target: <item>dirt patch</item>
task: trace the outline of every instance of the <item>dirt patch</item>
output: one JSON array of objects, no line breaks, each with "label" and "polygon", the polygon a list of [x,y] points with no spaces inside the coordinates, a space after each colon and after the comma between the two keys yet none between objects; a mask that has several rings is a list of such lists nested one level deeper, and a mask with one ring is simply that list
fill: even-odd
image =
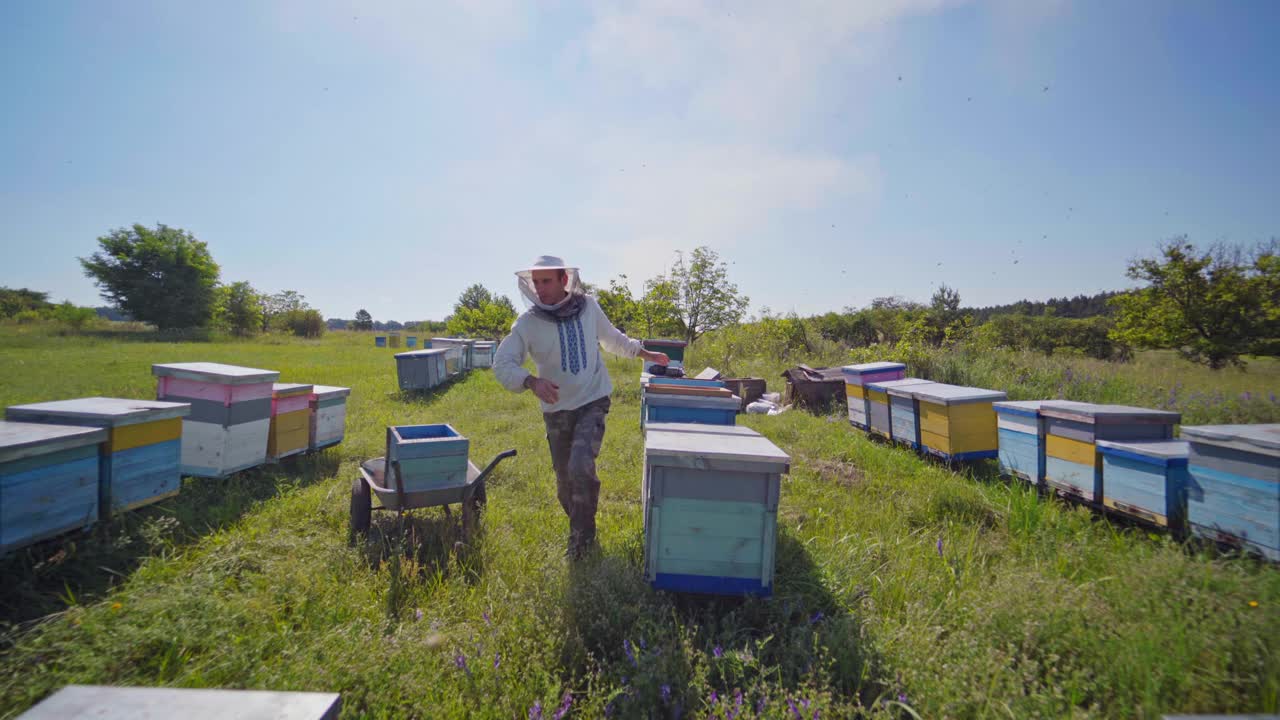
[{"label": "dirt patch", "polygon": [[858,467],[852,463],[838,460],[805,458],[805,464],[817,472],[823,480],[835,482],[844,487],[853,487],[861,484],[865,480],[864,472]]}]

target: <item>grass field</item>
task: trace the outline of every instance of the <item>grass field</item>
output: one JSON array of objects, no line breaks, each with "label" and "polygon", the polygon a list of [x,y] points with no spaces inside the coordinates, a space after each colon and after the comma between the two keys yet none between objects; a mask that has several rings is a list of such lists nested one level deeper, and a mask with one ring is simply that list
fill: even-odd
[{"label": "grass field", "polygon": [[[0,329],[0,404],[97,395],[153,397],[150,363],[209,360],[281,370],[283,380],[352,386],[345,443],[333,451],[218,481],[187,478],[182,495],[122,518],[110,527],[1,558],[0,614],[7,620],[0,666],[0,716],[10,717],[68,682],[341,691],[345,717],[557,717],[686,717],[1156,717],[1165,712],[1280,712],[1280,571],[1255,561],[1177,544],[999,481],[987,465],[958,473],[862,437],[841,420],[796,413],[741,418],[793,455],[793,472],[784,482],[779,520],[777,593],[770,601],[697,600],[652,592],[642,581],[637,361],[609,361],[615,384],[613,413],[600,460],[602,556],[572,567],[562,557],[568,525],[555,499],[551,468],[535,400],[503,391],[484,369],[426,398],[398,394],[390,350],[374,349],[371,337],[335,332],[316,342],[271,337],[245,342],[169,343]],[[347,532],[348,489],[359,460],[380,454],[385,425],[446,421],[471,438],[477,464],[511,446],[520,452],[494,475],[480,535],[468,546],[457,546],[459,520],[436,510],[415,513],[406,549],[392,542],[392,518],[377,516],[369,541],[351,544]],[[1185,392],[1213,392],[1193,373]]]}]

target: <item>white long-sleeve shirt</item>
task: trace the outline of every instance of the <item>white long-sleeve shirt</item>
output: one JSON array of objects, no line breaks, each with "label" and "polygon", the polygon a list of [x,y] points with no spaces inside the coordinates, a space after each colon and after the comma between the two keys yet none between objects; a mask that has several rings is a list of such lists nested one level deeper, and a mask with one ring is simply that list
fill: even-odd
[{"label": "white long-sleeve shirt", "polygon": [[540,378],[548,380],[559,386],[558,402],[554,404],[541,403],[544,413],[575,409],[612,393],[612,384],[600,351],[601,347],[618,356],[635,358],[642,349],[641,341],[627,337],[613,325],[594,298],[588,296],[580,313],[574,318],[557,322],[541,317],[530,310],[522,314],[515,322],[509,335],[503,339],[496,351],[493,366],[494,377],[508,390],[518,392],[525,390],[523,383],[530,374],[523,366],[526,356],[532,356]]}]

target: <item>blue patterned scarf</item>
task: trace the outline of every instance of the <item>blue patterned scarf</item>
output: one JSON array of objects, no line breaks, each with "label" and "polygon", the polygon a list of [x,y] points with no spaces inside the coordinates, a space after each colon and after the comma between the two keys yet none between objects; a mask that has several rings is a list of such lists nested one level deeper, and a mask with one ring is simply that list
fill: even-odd
[{"label": "blue patterned scarf", "polygon": [[567,318],[557,319],[561,356],[561,366],[562,372],[569,372],[576,375],[587,366],[587,343],[579,313]]}]

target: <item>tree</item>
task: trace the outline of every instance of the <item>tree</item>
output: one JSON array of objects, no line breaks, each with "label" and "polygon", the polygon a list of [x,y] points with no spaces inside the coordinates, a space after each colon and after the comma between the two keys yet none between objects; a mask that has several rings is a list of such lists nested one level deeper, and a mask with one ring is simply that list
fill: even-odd
[{"label": "tree", "polygon": [[715,251],[704,245],[693,250],[687,262],[683,253],[678,253],[678,258],[670,273],[670,280],[676,287],[675,309],[684,329],[685,339],[691,343],[706,332],[737,323],[741,318],[749,304],[749,298],[738,293],[738,287],[727,280],[727,267]]},{"label": "tree", "polygon": [[517,313],[516,312],[515,307],[510,298],[504,295],[494,297],[493,303],[504,309],[514,317]]},{"label": "tree", "polygon": [[277,327],[287,331],[298,337],[313,338],[321,337],[326,327],[322,314],[317,310],[308,308],[306,309],[291,309],[278,316],[272,323]]},{"label": "tree", "polygon": [[366,310],[362,308],[355,315],[355,319],[351,326],[353,330],[367,331],[373,329],[373,319],[370,313]]},{"label": "tree", "polygon": [[262,325],[262,306],[260,294],[247,282],[241,281],[220,288],[221,294],[218,317],[219,324],[237,335],[246,336],[255,333]]},{"label": "tree", "polygon": [[89,258],[78,258],[84,271],[100,288],[102,297],[138,320],[150,323],[161,329],[206,326],[212,317],[219,267],[213,260],[206,245],[187,231],[160,224],[154,229],[135,223],[131,228],[118,228],[97,239],[101,249]]},{"label": "tree", "polygon": [[627,282],[627,276],[624,274],[611,280],[608,289],[594,289],[593,295],[601,307],[605,315],[615,326],[624,331],[629,327],[635,327],[639,310]]},{"label": "tree", "polygon": [[684,327],[680,319],[677,307],[678,287],[663,274],[646,281],[645,294],[636,304],[635,319],[646,338],[655,338],[667,336],[685,336]]},{"label": "tree", "polygon": [[454,306],[454,311],[455,315],[461,308],[468,308],[474,310],[481,310],[485,306],[495,302],[495,297],[482,285],[477,283],[466,288],[459,297],[458,301]]},{"label": "tree", "polygon": [[264,332],[270,329],[274,319],[276,327],[281,327],[284,321],[277,319],[287,313],[303,311],[310,309],[303,295],[293,290],[286,290],[272,295],[260,295],[260,304],[262,311],[262,328]]},{"label": "tree", "polygon": [[516,317],[513,309],[495,302],[490,302],[481,308],[460,307],[449,319],[446,326],[446,331],[450,336],[495,339],[500,339],[509,331]]},{"label": "tree", "polygon": [[1202,254],[1183,235],[1160,247],[1160,257],[1135,260],[1128,265],[1127,277],[1149,283],[1146,287],[1111,299],[1118,311],[1115,327],[1109,334],[1114,341],[1139,347],[1176,349],[1184,358],[1218,369],[1228,364],[1242,365],[1241,354],[1276,354],[1280,347],[1280,240],[1259,245],[1248,255],[1242,248],[1217,245]]},{"label": "tree", "polygon": [[960,296],[958,291],[942,283],[932,296],[928,316],[928,324],[931,330],[929,340],[935,344],[940,344],[947,336],[948,330],[957,325],[961,319],[960,306]]},{"label": "tree", "polygon": [[25,288],[15,289],[0,286],[0,318],[7,318],[15,316],[20,312],[29,310],[40,311],[52,309],[53,305],[48,301],[48,292],[39,292]]}]

